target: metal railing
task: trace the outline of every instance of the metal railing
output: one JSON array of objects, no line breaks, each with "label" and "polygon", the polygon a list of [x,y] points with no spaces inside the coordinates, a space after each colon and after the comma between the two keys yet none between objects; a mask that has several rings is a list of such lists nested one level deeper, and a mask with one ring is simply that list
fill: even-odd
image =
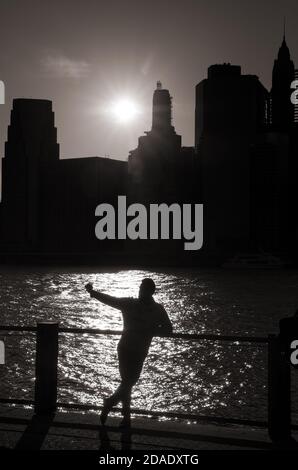
[{"label": "metal railing", "polygon": [[[200,415],[191,413],[161,412],[143,409],[131,409],[134,414],[157,416],[161,415],[171,418],[181,418],[217,422],[223,424],[243,424],[263,427],[267,427],[270,438],[274,441],[284,440],[289,438],[291,434],[291,398],[290,364],[286,361],[277,335],[271,335],[264,337],[228,335],[174,333],[170,335],[161,335],[165,338],[172,338],[195,342],[206,341],[259,344],[266,345],[268,349],[268,421],[228,418]],[[36,334],[35,379],[35,385],[34,400],[28,400],[0,397],[0,403],[7,403],[25,405],[33,405],[36,414],[54,414],[58,406],[68,409],[78,409],[85,410],[89,409],[100,410],[100,406],[94,405],[63,403],[57,402],[59,334],[63,333],[80,335],[85,334],[110,336],[121,335],[121,331],[116,330],[60,327],[57,322],[42,322],[34,326],[22,326],[0,325],[0,332],[27,332]]]}]

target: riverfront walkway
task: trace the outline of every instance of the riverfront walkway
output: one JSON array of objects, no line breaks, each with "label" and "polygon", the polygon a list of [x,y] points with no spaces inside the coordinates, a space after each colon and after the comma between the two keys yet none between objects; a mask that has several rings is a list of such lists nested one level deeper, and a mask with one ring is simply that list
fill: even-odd
[{"label": "riverfront walkway", "polygon": [[[118,426],[120,419],[114,416],[108,419],[106,427],[100,427],[98,413],[90,412],[86,413],[78,412],[58,412],[52,417],[38,417],[34,415],[32,410],[8,405],[0,405],[0,448],[20,450],[114,450],[212,450],[270,450],[274,448],[268,437],[266,429],[243,426],[224,426],[212,424],[199,424],[145,417],[133,417],[131,430],[120,430]],[[295,437],[298,441],[298,432]]]}]

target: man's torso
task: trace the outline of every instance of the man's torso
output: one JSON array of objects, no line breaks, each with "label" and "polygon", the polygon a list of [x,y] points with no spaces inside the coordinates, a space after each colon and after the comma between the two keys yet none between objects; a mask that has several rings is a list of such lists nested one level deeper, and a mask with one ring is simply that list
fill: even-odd
[{"label": "man's torso", "polygon": [[138,299],[131,299],[126,300],[123,310],[122,308],[123,322],[123,331],[121,339],[119,343],[120,347],[127,347],[130,349],[147,351],[148,350],[153,337],[156,333],[161,315],[162,306],[153,301],[149,303],[143,302]]}]

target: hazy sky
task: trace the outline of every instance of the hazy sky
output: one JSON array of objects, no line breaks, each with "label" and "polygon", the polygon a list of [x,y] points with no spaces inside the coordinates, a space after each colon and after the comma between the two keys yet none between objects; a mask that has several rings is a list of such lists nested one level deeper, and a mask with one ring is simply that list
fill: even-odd
[{"label": "hazy sky", "polygon": [[[129,151],[137,146],[137,137],[150,128],[152,95],[157,80],[161,80],[164,87],[169,89],[173,99],[174,124],[178,133],[182,135],[183,145],[194,145],[194,101],[195,85],[206,76],[207,68],[210,64],[228,62],[241,65],[244,73],[257,74],[265,87],[270,87],[272,66],[282,39],[284,14],[286,18],[287,30],[286,36],[293,60],[298,63],[298,0],[269,1],[255,0],[152,0],[147,2],[140,0],[0,0],[0,78],[6,84],[6,104],[0,106],[1,155],[3,156],[12,99],[16,97],[52,99],[62,157],[97,156],[108,155],[115,158],[126,159]],[[112,102],[127,95],[136,102],[141,111],[137,119],[128,124],[120,124],[104,111]]]}]

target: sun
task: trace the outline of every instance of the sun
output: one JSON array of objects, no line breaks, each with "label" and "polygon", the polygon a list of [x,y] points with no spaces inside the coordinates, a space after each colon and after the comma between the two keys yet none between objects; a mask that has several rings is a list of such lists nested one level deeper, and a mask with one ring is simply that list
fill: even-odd
[{"label": "sun", "polygon": [[128,98],[122,98],[112,103],[111,108],[111,112],[116,121],[120,123],[125,124],[131,122],[136,118],[139,113],[139,111],[138,107],[134,101],[132,99]]}]

